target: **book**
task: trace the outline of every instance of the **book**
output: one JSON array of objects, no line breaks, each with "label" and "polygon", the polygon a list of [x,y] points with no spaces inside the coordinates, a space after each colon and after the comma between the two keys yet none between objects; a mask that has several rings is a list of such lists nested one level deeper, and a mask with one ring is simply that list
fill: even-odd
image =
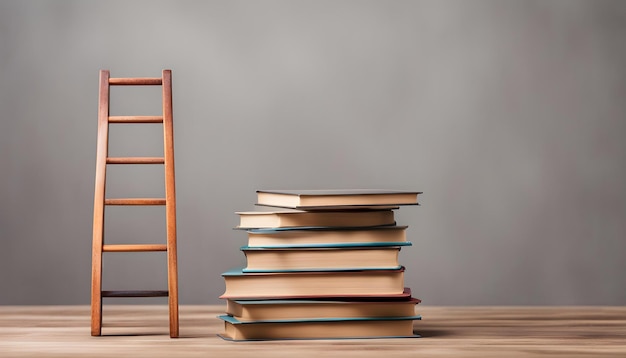
[{"label": "book", "polygon": [[418,298],[410,298],[406,300],[384,300],[373,298],[362,300],[338,300],[334,299],[324,300],[227,300],[226,313],[242,322],[294,319],[344,318],[366,317],[370,318],[393,317],[405,317],[415,315],[415,306],[421,302]]},{"label": "book", "polygon": [[301,248],[262,248],[245,246],[241,248],[247,260],[247,265],[243,272],[265,272],[299,270],[308,270],[315,271],[324,270],[367,269],[400,269],[399,256],[400,246],[381,246],[373,243],[368,246],[353,246],[343,247],[339,246],[329,247]]},{"label": "book", "polygon": [[404,266],[399,269],[391,270],[356,270],[334,271],[303,271],[246,273],[241,269],[232,270],[222,274],[226,286],[224,294],[220,298],[242,299],[249,298],[257,299],[286,298],[352,297],[357,296],[404,296]]},{"label": "book", "polygon": [[242,229],[269,228],[294,227],[362,227],[386,225],[395,225],[394,214],[392,210],[361,210],[359,211],[317,211],[313,212],[301,211],[259,211],[237,212],[240,218],[240,223],[237,228]]},{"label": "book", "polygon": [[361,228],[356,227],[348,228],[327,227],[319,228],[298,228],[254,229],[248,231],[248,247],[282,247],[286,245],[293,247],[312,247],[324,245],[342,245],[347,246],[352,245],[359,246],[372,243],[402,246],[407,244],[406,232],[407,226],[375,226],[377,227]]},{"label": "book", "polygon": [[417,337],[413,332],[413,321],[421,319],[420,315],[414,315],[405,317],[357,318],[332,318],[309,320],[281,320],[257,322],[253,321],[242,322],[229,315],[222,315],[217,317],[224,321],[224,333],[219,336],[227,340],[239,341],[244,340],[300,339],[323,339],[340,338],[344,339],[355,338],[374,338]]},{"label": "book", "polygon": [[361,207],[392,206],[405,205],[418,205],[417,197],[423,192],[409,191],[369,189],[352,189],[340,190],[337,189],[333,190],[257,190],[257,205],[272,206],[299,209],[311,210],[335,207],[344,207],[348,208]]}]

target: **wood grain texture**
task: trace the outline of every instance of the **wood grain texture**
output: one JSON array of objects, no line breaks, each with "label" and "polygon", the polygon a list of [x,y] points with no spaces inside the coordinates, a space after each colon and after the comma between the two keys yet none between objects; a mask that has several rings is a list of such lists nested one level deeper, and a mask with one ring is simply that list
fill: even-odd
[{"label": "wood grain texture", "polygon": [[163,123],[163,116],[109,116],[108,119],[109,123],[127,123],[131,124],[138,123]]},{"label": "wood grain texture", "polygon": [[224,312],[226,306],[180,306],[180,339],[171,340],[168,335],[167,307],[160,305],[126,306],[106,305],[101,337],[91,337],[89,333],[89,306],[0,306],[0,357],[102,357],[123,356],[146,357],[289,357],[349,357],[353,358],[436,357],[626,357],[626,307],[439,307],[417,306],[417,312],[423,316],[423,320],[414,322],[415,332],[424,337],[416,339],[331,340],[251,342],[227,342],[215,336],[222,331],[224,326],[215,316]]},{"label": "wood grain texture", "polygon": [[170,337],[177,338],[179,334],[178,291],[177,244],[176,206],[174,152],[173,113],[172,88],[172,77],[171,70],[166,69],[162,71],[162,98],[164,137],[164,155],[166,214],[167,247],[168,265],[168,281],[170,325]]},{"label": "wood grain texture", "polygon": [[155,205],[166,205],[166,199],[156,198],[113,198],[109,199],[105,199],[105,205],[144,205],[150,206]]},{"label": "wood grain texture", "polygon": [[150,78],[144,77],[146,78],[110,78],[110,85],[162,85],[162,78]]},{"label": "wood grain texture", "polygon": [[108,157],[106,160],[107,164],[164,164],[164,157]]},{"label": "wood grain texture", "polygon": [[102,248],[104,237],[104,209],[106,182],[106,159],[108,156],[108,133],[109,101],[109,82],[110,74],[108,70],[101,70],[99,82],[99,98],[96,164],[93,219],[92,250],[91,306],[91,333],[94,337],[100,335],[101,328],[102,310],[101,290],[102,272]]},{"label": "wood grain texture", "polygon": [[[174,338],[178,337],[179,331],[176,226],[176,210],[173,139],[173,123],[171,70],[162,70],[162,78],[111,78],[108,70],[100,70],[98,129],[95,191],[94,202],[91,302],[91,336],[101,336],[102,318],[102,297],[139,297],[168,296],[168,303],[170,323],[170,337]],[[167,251],[168,281],[168,291],[102,291],[102,251],[116,252]],[[166,205],[167,245],[104,245],[104,223],[105,205]],[[165,184],[165,198],[105,198],[106,186],[106,164],[164,164]],[[108,157],[108,127],[110,123],[163,123],[164,145],[164,157]],[[110,85],[162,85],[162,116],[109,116]]]},{"label": "wood grain texture", "polygon": [[167,245],[163,244],[104,244],[103,247],[103,252],[139,252],[162,251],[167,251]]},{"label": "wood grain texture", "polygon": [[111,298],[118,297],[167,297],[169,293],[164,290],[119,290],[117,291],[101,291],[102,297],[109,297]]}]

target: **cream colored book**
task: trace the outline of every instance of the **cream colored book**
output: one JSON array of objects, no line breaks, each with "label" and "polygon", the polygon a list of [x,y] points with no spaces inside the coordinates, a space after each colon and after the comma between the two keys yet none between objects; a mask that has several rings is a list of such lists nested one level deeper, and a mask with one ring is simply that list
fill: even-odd
[{"label": "cream colored book", "polygon": [[415,306],[420,303],[420,299],[412,298],[404,300],[378,300],[375,296],[366,300],[231,300],[227,300],[226,313],[242,322],[296,319],[341,318],[353,318],[366,317],[370,318],[393,317],[405,317],[415,315]]},{"label": "cream colored book", "polygon": [[373,296],[402,296],[404,292],[404,267],[392,270],[356,270],[334,271],[303,271],[281,272],[246,273],[242,269],[232,270],[222,274],[225,282],[225,292],[220,298],[242,299],[301,298]]},{"label": "cream colored book", "polygon": [[383,206],[418,205],[418,196],[422,192],[412,191],[389,190],[371,189],[335,189],[331,190],[257,190],[257,205],[261,205],[310,210],[337,207],[368,207]]},{"label": "cream colored book", "polygon": [[326,245],[335,244],[339,245],[346,244],[352,244],[356,245],[377,243],[393,245],[400,245],[407,242],[406,231],[408,226],[378,226],[367,228],[334,228],[330,227],[324,228],[300,229],[280,229],[276,230],[272,229],[248,230],[248,247],[255,247],[306,246]]},{"label": "cream colored book", "polygon": [[291,320],[268,322],[241,322],[231,316],[223,315],[218,317],[223,320],[225,333],[219,335],[224,339],[237,341],[254,340],[306,339],[337,339],[360,338],[386,338],[419,337],[413,333],[413,321],[422,318],[418,316],[414,316],[391,318],[352,318],[340,319],[334,318],[314,320]]},{"label": "cream colored book", "polygon": [[267,228],[302,227],[365,227],[395,224],[394,214],[392,210],[363,210],[359,211],[317,211],[313,212],[301,211],[259,211],[237,212],[240,218],[240,223],[237,228],[242,229]]},{"label": "cream colored book", "polygon": [[247,265],[243,272],[264,272],[298,270],[319,270],[372,269],[400,269],[399,260],[400,246],[378,246],[378,243],[373,245],[354,247],[350,246],[344,247],[284,248],[263,248],[245,247],[241,248],[246,257]]}]

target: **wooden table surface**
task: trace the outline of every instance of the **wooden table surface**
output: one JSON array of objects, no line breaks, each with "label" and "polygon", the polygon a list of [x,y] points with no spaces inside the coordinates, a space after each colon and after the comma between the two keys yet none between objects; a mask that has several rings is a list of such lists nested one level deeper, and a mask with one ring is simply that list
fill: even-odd
[{"label": "wooden table surface", "polygon": [[411,339],[370,339],[249,342],[229,342],[215,336],[223,329],[222,322],[214,317],[223,312],[225,306],[180,306],[180,339],[170,339],[168,335],[168,315],[166,305],[122,306],[104,304],[103,337],[90,337],[90,310],[88,306],[0,306],[0,357],[221,357],[281,357],[298,358],[311,356],[340,357],[510,357],[558,356],[563,357],[626,357],[626,307],[439,307],[417,306],[424,320],[415,322],[415,331],[423,338]]}]

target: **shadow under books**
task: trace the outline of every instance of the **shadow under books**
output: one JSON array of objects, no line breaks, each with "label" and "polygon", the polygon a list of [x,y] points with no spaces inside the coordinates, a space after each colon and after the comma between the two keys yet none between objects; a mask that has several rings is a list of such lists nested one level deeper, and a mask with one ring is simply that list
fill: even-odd
[{"label": "shadow under books", "polygon": [[419,328],[415,330],[414,329],[414,334],[421,336],[421,338],[430,338],[441,337],[452,336],[454,335],[453,331],[449,330],[437,329]]}]

